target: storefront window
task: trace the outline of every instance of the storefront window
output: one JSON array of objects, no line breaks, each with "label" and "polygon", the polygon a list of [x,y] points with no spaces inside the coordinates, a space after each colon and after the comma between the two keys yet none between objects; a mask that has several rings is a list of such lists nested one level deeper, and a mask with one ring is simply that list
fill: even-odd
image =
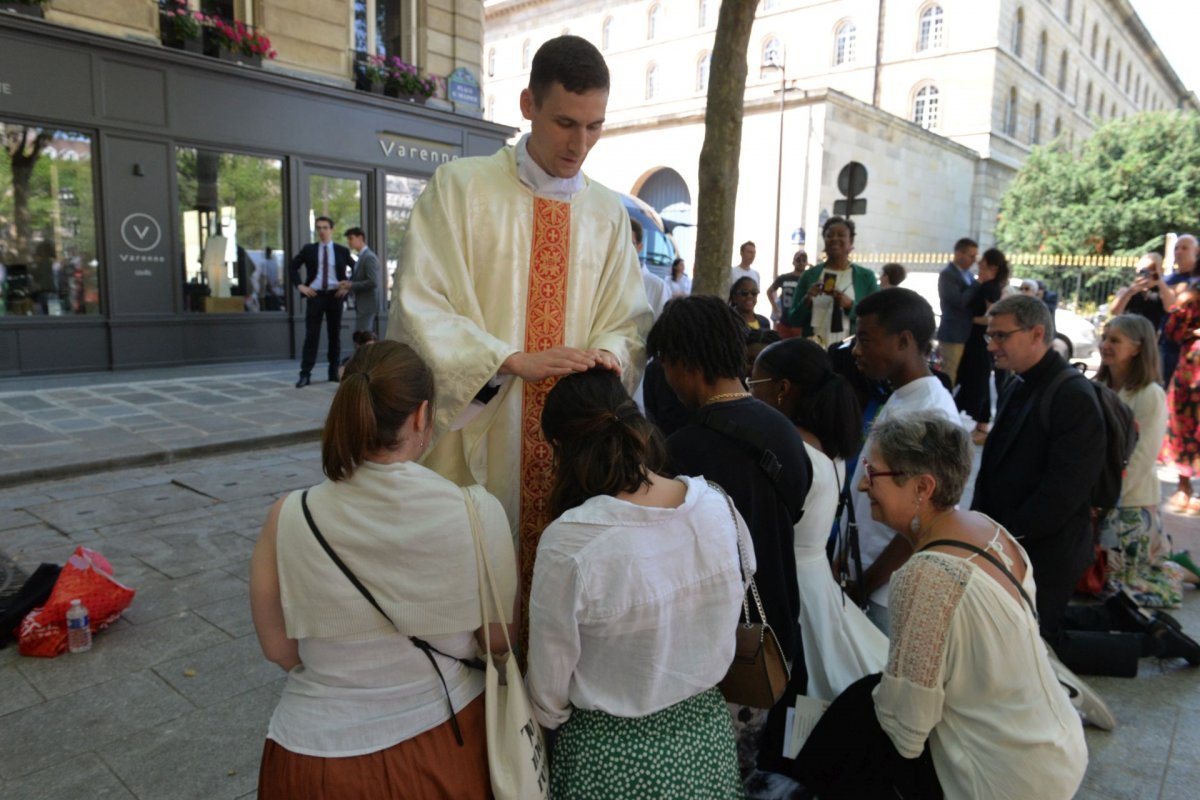
[{"label": "storefront window", "polygon": [[178,178],[185,307],[189,311],[231,313],[284,311],[287,258],[283,248],[283,225],[282,160],[181,147],[176,152]]},{"label": "storefront window", "polygon": [[91,137],[80,132],[43,128],[0,121],[0,137],[5,145],[0,157],[0,316],[52,316],[99,313],[99,263],[97,259],[92,151]]},{"label": "storefront window", "polygon": [[412,210],[417,198],[426,186],[428,180],[419,178],[388,174],[386,180],[385,212],[386,216],[386,250],[387,298],[390,307],[392,281],[404,243]]}]

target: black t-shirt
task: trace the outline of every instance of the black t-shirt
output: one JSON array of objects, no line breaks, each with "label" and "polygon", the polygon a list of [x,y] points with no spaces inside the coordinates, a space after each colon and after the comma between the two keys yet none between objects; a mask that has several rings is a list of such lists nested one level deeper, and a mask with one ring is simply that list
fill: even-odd
[{"label": "black t-shirt", "polygon": [[[794,526],[802,514],[803,502],[811,484],[811,466],[801,438],[793,425],[781,412],[753,398],[713,403],[698,410],[690,422],[667,439],[670,468],[677,474],[704,477],[723,487],[746,522],[753,541],[757,568],[755,580],[770,625],[774,628],[785,656],[790,660],[801,652],[798,626],[799,598],[794,550]],[[737,426],[760,434],[781,466],[778,481],[772,481],[760,465],[761,450],[745,441],[707,426],[711,423]],[[822,498],[831,505],[837,498]]]},{"label": "black t-shirt", "polygon": [[1156,331],[1160,331],[1166,316],[1158,289],[1136,293],[1127,303],[1125,313],[1137,314],[1149,319]]},{"label": "black t-shirt", "polygon": [[785,314],[791,308],[793,295],[796,288],[800,281],[801,273],[787,273],[777,277],[768,289],[771,291],[779,291],[779,305]]}]

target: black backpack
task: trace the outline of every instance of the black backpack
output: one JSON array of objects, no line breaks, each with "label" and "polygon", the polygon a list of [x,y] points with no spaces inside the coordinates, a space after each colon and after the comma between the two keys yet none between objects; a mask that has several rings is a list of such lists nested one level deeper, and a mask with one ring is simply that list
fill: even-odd
[{"label": "black backpack", "polygon": [[[1106,436],[1106,447],[1103,467],[1091,491],[1090,506],[1106,510],[1116,507],[1121,494],[1123,477],[1138,440],[1138,428],[1131,408],[1119,398],[1118,394],[1103,384],[1093,381],[1088,381],[1095,394],[1103,418]],[[1051,405],[1058,387],[1074,376],[1087,380],[1084,374],[1073,368],[1062,371],[1051,380],[1046,389],[1039,407],[1039,417],[1043,430],[1049,431]]]}]

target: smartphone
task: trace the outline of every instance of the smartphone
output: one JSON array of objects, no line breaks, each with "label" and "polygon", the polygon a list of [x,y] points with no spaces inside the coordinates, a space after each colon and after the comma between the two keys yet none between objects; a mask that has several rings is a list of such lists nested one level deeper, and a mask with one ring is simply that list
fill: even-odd
[{"label": "smartphone", "polygon": [[826,294],[830,294],[835,291],[836,287],[837,279],[835,275],[831,273],[826,273],[824,277],[823,288],[823,292]]}]

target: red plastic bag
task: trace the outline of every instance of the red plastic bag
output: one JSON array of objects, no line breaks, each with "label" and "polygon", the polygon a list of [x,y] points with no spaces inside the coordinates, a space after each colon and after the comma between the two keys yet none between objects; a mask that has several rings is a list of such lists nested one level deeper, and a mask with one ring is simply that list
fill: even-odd
[{"label": "red plastic bag", "polygon": [[67,649],[66,613],[72,600],[79,599],[88,609],[91,629],[93,634],[113,623],[132,602],[136,591],[114,580],[112,566],[100,553],[80,545],[69,559],[61,572],[45,605],[34,609],[22,620],[18,633],[19,651],[24,656],[55,657]]}]

